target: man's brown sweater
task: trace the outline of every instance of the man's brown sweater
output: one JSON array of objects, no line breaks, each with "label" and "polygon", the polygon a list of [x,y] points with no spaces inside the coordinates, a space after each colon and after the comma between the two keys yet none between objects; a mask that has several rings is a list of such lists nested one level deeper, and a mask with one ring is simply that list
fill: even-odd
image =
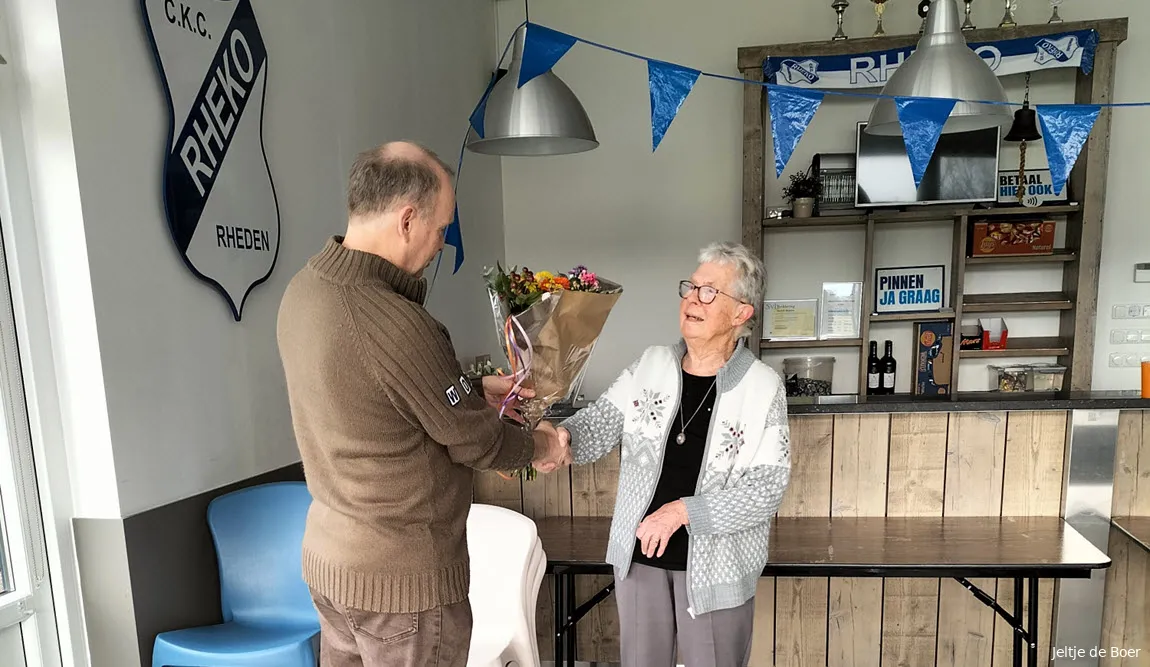
[{"label": "man's brown sweater", "polygon": [[473,469],[512,469],[528,464],[534,451],[533,437],[519,427],[503,423],[463,375],[446,329],[422,307],[427,284],[375,255],[344,248],[336,236],[289,282],[279,310],[277,337],[285,373],[294,428],[313,504],[308,515],[303,545],[304,579],[315,591],[342,605],[371,612],[394,613],[417,612],[467,599],[470,573],[464,528],[472,499]]}]

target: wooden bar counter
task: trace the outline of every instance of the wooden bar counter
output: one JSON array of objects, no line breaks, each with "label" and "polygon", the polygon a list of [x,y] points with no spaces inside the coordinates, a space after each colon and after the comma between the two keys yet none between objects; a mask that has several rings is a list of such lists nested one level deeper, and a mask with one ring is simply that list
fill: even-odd
[{"label": "wooden bar counter", "polygon": [[[1088,394],[975,394],[955,400],[916,400],[910,397],[797,399],[790,406],[792,478],[778,516],[782,517],[1063,517],[1070,416],[1075,410],[1113,410],[1120,411],[1114,483],[1113,515],[1150,516],[1150,411],[1150,402],[1127,393],[1096,392]],[[752,665],[895,667],[1010,666],[1012,635],[1007,624],[953,579],[778,576],[759,579]],[[533,518],[557,516],[612,516],[620,462],[617,450],[601,461],[521,483],[488,472],[476,476],[476,500],[518,510]],[[579,660],[619,662],[617,611],[610,597],[579,622]],[[1056,585],[1045,580],[1039,590],[1039,655],[1049,656],[1055,617]],[[549,576],[539,593],[538,624],[541,656],[552,655],[553,586]],[[977,579],[972,582],[1008,609],[1013,608],[1013,588],[1007,580]],[[577,584],[576,598],[586,600],[610,583],[610,576],[583,576]],[[1107,616],[1126,604],[1116,584],[1107,588]]]},{"label": "wooden bar counter", "polygon": [[[1100,661],[1101,667],[1129,667],[1150,664],[1150,502],[1143,493],[1141,509],[1147,514],[1142,516],[1118,516],[1113,519],[1109,551],[1113,566],[1108,569],[1106,578],[1107,598],[1103,618],[1103,647],[1107,649],[1107,656]],[[1150,467],[1142,471],[1140,483],[1144,486],[1150,485]],[[1150,447],[1142,449],[1142,456],[1150,458]],[[1115,648],[1119,649],[1118,655],[1114,655]]]}]

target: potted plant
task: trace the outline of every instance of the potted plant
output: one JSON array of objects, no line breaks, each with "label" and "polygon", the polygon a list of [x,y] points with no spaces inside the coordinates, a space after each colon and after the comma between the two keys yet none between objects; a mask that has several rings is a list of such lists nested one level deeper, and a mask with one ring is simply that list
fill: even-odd
[{"label": "potted plant", "polygon": [[783,195],[792,205],[793,216],[797,218],[812,217],[815,202],[821,193],[822,185],[816,176],[807,171],[797,173],[792,175],[789,185],[784,188]]}]

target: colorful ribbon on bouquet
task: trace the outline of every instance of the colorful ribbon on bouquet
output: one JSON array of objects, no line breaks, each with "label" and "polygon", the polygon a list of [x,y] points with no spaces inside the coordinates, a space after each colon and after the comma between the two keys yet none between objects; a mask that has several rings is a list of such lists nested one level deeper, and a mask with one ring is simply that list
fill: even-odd
[{"label": "colorful ribbon on bouquet", "polygon": [[[533,349],[530,339],[525,330],[515,316],[511,314],[505,323],[505,350],[509,363],[512,377],[516,380],[511,389],[501,404],[499,415],[503,417],[510,404],[518,397],[531,368],[533,355]],[[516,328],[522,336],[524,347],[517,344]]]},{"label": "colorful ribbon on bouquet", "polygon": [[[498,415],[502,418],[513,401],[518,397],[532,367],[533,349],[530,339],[526,332],[516,317],[511,314],[505,323],[505,352],[508,359],[512,377],[515,382],[502,402]],[[516,475],[508,475],[500,471],[496,471],[499,476],[509,481],[516,479]],[[517,342],[516,328],[521,335],[525,345],[521,347]]]}]

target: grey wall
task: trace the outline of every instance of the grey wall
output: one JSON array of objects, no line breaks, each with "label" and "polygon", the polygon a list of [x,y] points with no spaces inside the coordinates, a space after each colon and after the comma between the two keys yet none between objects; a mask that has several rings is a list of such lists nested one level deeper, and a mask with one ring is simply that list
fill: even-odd
[{"label": "grey wall", "polygon": [[135,621],[127,554],[122,520],[117,519],[74,519],[74,533],[77,552],[88,643],[90,667],[134,667],[139,664],[135,638]]}]

